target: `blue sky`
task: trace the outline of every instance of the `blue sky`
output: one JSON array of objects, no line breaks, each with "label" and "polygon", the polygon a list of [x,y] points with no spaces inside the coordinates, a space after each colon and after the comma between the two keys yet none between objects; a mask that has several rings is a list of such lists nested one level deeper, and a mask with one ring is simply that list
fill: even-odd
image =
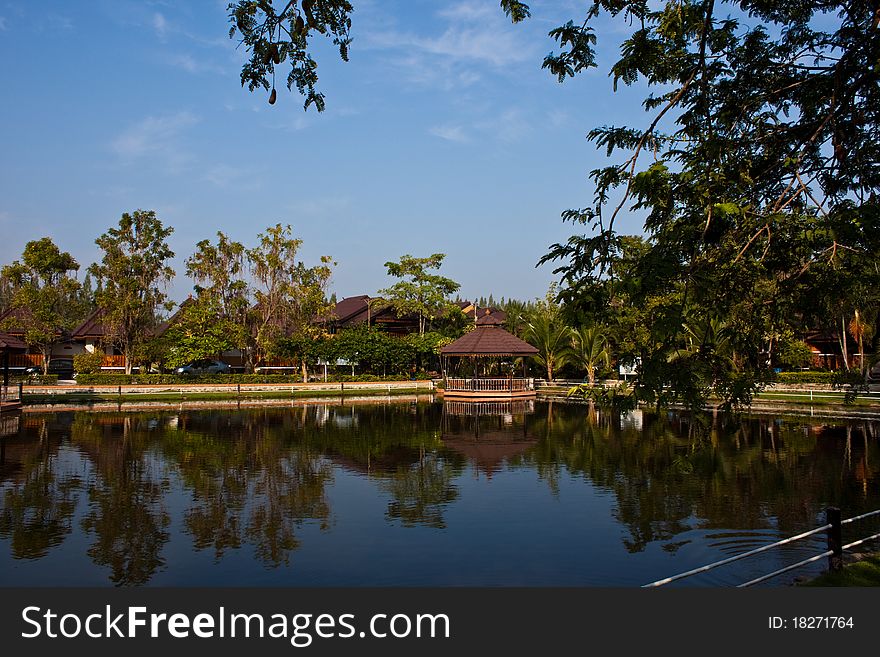
[{"label": "blue sky", "polygon": [[[326,112],[303,111],[299,94],[280,89],[277,105],[268,106],[266,94],[240,88],[239,73],[243,54],[228,37],[226,0],[180,2],[137,0],[0,2],[0,119],[0,227],[0,263],[18,258],[27,241],[48,235],[86,266],[99,256],[93,241],[126,211],[151,208],[176,230],[171,239],[178,276],[169,292],[179,301],[192,289],[182,264],[196,242],[222,231],[249,245],[265,226],[288,222],[305,242],[301,254],[308,263],[327,253],[338,262],[331,287],[339,297],[374,292],[390,283],[382,264],[403,254],[447,253],[443,273],[462,283],[462,296],[542,297],[553,277],[549,266],[534,268],[550,243],[565,239],[573,229],[558,218],[563,209],[588,205],[594,192],[586,174],[606,160],[584,137],[594,125],[645,122],[639,103],[643,88],[614,93],[607,72],[622,34],[619,26],[599,22],[600,67],[562,85],[540,67],[544,55],[554,47],[546,32],[565,21],[583,17],[584,3],[565,0],[531,3],[533,18],[523,24],[510,25],[494,0],[354,0],[351,61],[343,64],[328,44],[317,47],[321,91],[328,97]],[[638,233],[637,221],[624,217],[622,228]]]}]

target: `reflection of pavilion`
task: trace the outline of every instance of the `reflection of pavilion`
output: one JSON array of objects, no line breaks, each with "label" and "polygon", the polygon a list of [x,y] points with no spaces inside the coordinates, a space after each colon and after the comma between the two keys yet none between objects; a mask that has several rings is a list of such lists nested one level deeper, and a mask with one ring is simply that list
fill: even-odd
[{"label": "reflection of pavilion", "polygon": [[[441,349],[445,385],[443,398],[483,399],[535,398],[534,387],[526,375],[526,357],[538,354],[537,349],[501,328],[499,320],[491,316],[478,318],[475,329]],[[516,357],[522,359],[522,377],[514,376],[514,366]]]},{"label": "reflection of pavilion", "polygon": [[481,401],[477,402],[455,401],[444,400],[441,424],[441,437],[446,447],[464,456],[477,468],[489,476],[501,470],[504,463],[526,452],[537,443],[537,439],[529,430],[528,416],[534,412],[534,400],[515,399],[507,401]]}]

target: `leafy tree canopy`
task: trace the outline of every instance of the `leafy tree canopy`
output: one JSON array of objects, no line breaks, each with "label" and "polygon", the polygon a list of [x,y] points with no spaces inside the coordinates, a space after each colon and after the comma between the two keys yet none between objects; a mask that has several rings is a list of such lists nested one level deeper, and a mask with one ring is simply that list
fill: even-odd
[{"label": "leafy tree canopy", "polygon": [[[588,137],[618,162],[590,173],[596,190],[592,205],[563,213],[563,219],[586,226],[589,232],[553,246],[542,262],[556,261],[570,299],[600,299],[603,291],[612,305],[624,291],[635,307],[652,313],[651,337],[638,346],[642,363],[641,398],[659,400],[666,388],[681,389],[688,380],[704,378],[707,387],[733,404],[749,401],[751,392],[769,375],[773,336],[784,334],[793,317],[832,322],[876,301],[880,272],[880,205],[877,193],[880,182],[880,16],[876,2],[839,3],[822,0],[688,0],[658,4],[640,0],[596,0],[583,21],[550,32],[563,49],[545,59],[545,66],[562,81],[595,64],[593,23],[602,13],[618,20],[626,31],[619,58],[609,69],[614,85],[646,84],[649,92],[642,103],[648,115],[642,126],[597,126]],[[626,210],[643,212],[647,247],[629,266],[638,282],[623,291],[606,282],[618,278],[623,245],[615,223]],[[717,350],[707,348],[713,318],[725,324],[730,357],[721,359]],[[696,339],[686,326],[706,327],[688,358],[671,356]],[[689,391],[681,401],[696,405],[705,401],[706,387]]]},{"label": "leafy tree canopy", "polygon": [[419,316],[419,334],[425,334],[426,325],[444,311],[451,310],[450,306],[457,308],[447,298],[461,287],[458,283],[448,278],[429,272],[441,267],[445,254],[439,253],[423,258],[417,258],[406,254],[397,262],[386,262],[387,274],[404,280],[378,292],[386,297],[400,315],[414,314]]},{"label": "leafy tree canopy", "polygon": [[78,321],[82,319],[78,297],[81,287],[73,275],[79,270],[79,264],[69,253],[61,251],[49,237],[26,243],[21,259],[3,267],[0,276],[5,281],[9,291],[9,307],[18,311],[1,328],[23,330],[23,338],[25,343],[40,350],[43,355],[44,374],[48,371],[52,346],[62,333],[72,330]]},{"label": "leafy tree canopy", "polygon": [[[237,38],[249,55],[241,70],[241,83],[252,91],[260,87],[270,92],[269,103],[276,103],[276,67],[287,70],[286,86],[291,89],[295,86],[300,94],[304,96],[304,110],[313,104],[319,112],[325,109],[325,96],[317,90],[318,64],[311,54],[315,49],[314,40],[318,36],[330,39],[343,61],[348,61],[351,35],[353,5],[346,0],[283,0],[276,4],[271,0],[239,0],[228,5],[231,38]],[[530,17],[528,5],[516,0],[501,0],[499,5],[512,22],[518,22]]]},{"label": "leafy tree canopy", "polygon": [[123,213],[117,228],[111,228],[95,241],[103,252],[101,261],[92,265],[88,270],[98,281],[100,289],[96,294],[97,304],[103,310],[102,320],[110,332],[113,341],[119,346],[126,358],[126,373],[130,373],[133,359],[137,351],[150,337],[152,330],[158,323],[157,316],[160,308],[170,309],[165,289],[175,272],[167,263],[174,255],[166,241],[174,229],[164,226],[154,211],[137,210],[132,213]]}]

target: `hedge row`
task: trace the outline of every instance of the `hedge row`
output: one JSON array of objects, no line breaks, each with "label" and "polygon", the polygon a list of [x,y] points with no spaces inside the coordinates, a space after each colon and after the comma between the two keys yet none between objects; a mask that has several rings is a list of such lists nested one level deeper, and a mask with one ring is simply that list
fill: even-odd
[{"label": "hedge row", "polygon": [[294,375],[237,374],[191,375],[159,374],[105,374],[101,373],[89,374],[82,373],[78,375],[76,380],[78,384],[87,385],[171,384],[183,385],[190,384],[194,385],[207,384],[285,384],[300,382],[302,376]]},{"label": "hedge row", "polygon": [[328,382],[373,382],[390,381],[413,380],[429,380],[430,378],[426,372],[420,372],[415,374],[398,374],[382,376],[369,374],[351,375],[341,375],[337,374],[328,376]]},{"label": "hedge row", "polygon": [[[223,384],[282,384],[298,383],[303,380],[300,375],[260,374],[226,374],[204,375],[146,374],[110,374],[100,373],[90,374],[82,373],[77,376],[77,384],[86,385],[174,384],[178,385]],[[364,382],[395,381],[412,379],[419,380],[429,380],[427,373],[419,373],[415,375],[400,375],[382,376],[366,374],[354,375],[330,375],[327,382]]]},{"label": "hedge row", "polygon": [[793,371],[791,372],[781,372],[776,374],[775,380],[780,383],[803,384],[812,383],[822,383],[833,384],[838,373],[827,371]]},{"label": "hedge row", "polygon": [[11,377],[10,380],[13,383],[21,382],[27,385],[56,385],[59,379],[59,375],[55,374],[50,374],[48,375],[16,376]]}]

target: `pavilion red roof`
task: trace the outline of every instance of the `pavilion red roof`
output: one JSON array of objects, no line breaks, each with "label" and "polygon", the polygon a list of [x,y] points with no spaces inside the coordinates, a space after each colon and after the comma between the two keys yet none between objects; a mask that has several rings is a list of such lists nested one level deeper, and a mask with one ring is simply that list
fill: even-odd
[{"label": "pavilion red roof", "polygon": [[27,345],[17,338],[4,332],[0,332],[0,351],[11,352],[22,352],[27,350]]},{"label": "pavilion red roof", "polygon": [[487,322],[481,323],[473,330],[452,343],[441,348],[441,354],[447,356],[523,356],[534,355],[538,353],[538,349],[508,332],[496,324]]}]

